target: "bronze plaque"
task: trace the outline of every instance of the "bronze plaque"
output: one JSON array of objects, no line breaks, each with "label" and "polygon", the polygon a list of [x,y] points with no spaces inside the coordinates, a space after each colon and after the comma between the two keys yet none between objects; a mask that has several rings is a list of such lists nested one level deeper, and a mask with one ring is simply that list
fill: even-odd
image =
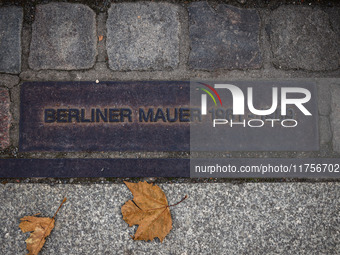
[{"label": "bronze plaque", "polygon": [[152,81],[144,82],[102,82],[98,83],[92,82],[28,82],[21,85],[20,146],[20,151],[166,151],[189,151],[190,130],[189,123],[189,113],[190,95],[189,82],[171,81],[161,82]]}]

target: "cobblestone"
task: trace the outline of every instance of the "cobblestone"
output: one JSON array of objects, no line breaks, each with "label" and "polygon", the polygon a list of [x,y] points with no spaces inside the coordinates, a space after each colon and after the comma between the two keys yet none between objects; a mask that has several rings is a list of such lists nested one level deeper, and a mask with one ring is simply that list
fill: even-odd
[{"label": "cobblestone", "polygon": [[23,12],[22,8],[14,7],[4,7],[0,9],[0,72],[11,73],[16,74],[20,72],[21,68],[21,35],[23,16]]},{"label": "cobblestone", "polygon": [[276,67],[286,69],[301,69],[313,71],[333,70],[338,68],[339,62],[339,57],[337,40],[338,38],[335,32],[331,29],[329,16],[323,11],[317,8],[289,6],[282,6],[272,12],[270,19],[270,23],[267,27],[267,31],[269,35],[273,54],[273,63]]},{"label": "cobblestone", "polygon": [[107,24],[107,50],[109,61],[109,65],[112,70],[162,70],[168,68],[172,69],[176,68],[179,62],[179,33],[180,29],[178,13],[178,6],[167,3],[139,2],[137,3],[127,3],[113,4],[109,10]]},{"label": "cobblestone", "polygon": [[215,11],[207,2],[198,2],[192,3],[189,7],[191,51],[190,53],[189,62],[190,67],[194,69],[210,70],[219,69],[256,69],[261,67],[262,61],[259,43],[259,34],[260,20],[257,11],[250,9],[240,9],[235,7],[222,4],[218,5]]},{"label": "cobblestone", "polygon": [[80,4],[60,3],[51,3],[37,6],[36,15],[32,31],[32,40],[30,48],[29,65],[32,69],[38,70],[43,69],[71,70],[78,69],[86,69],[91,68],[94,64],[96,59],[97,49],[96,23],[95,14],[89,7]]}]

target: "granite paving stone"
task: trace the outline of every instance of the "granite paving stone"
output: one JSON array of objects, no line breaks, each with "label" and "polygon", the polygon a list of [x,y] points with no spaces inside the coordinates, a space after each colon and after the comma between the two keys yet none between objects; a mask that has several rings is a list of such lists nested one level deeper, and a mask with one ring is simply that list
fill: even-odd
[{"label": "granite paving stone", "polygon": [[0,10],[0,72],[16,74],[20,72],[21,68],[21,34],[23,18],[23,12],[22,8],[16,7],[2,7]]},{"label": "granite paving stone", "polygon": [[[336,34],[338,38],[338,40],[337,38],[339,57],[340,55],[340,9],[339,7],[335,7],[333,8],[327,8],[326,11],[328,14],[330,18],[331,26],[332,29]],[[340,64],[340,59],[339,61],[339,66]]]},{"label": "granite paving stone", "polygon": [[191,68],[204,70],[225,69],[256,69],[260,68],[262,64],[262,60],[259,42],[259,37],[260,19],[256,10],[250,9],[242,9],[220,3],[214,10],[207,2],[196,2],[189,5],[189,23],[190,45],[191,49],[189,59],[189,64]]},{"label": "granite paving stone", "polygon": [[282,6],[272,12],[270,18],[270,24],[267,24],[266,28],[269,35],[273,57],[272,63],[277,67],[284,69],[301,69],[313,71],[318,71],[333,70],[338,68],[340,59],[338,49],[338,38],[331,26],[329,15],[325,12],[318,8],[305,7],[299,6]]},{"label": "granite paving stone", "polygon": [[126,3],[112,4],[108,12],[107,29],[107,50],[109,61],[109,67],[113,70],[157,70],[172,69],[176,68],[179,62],[179,34],[180,30],[179,17],[179,7],[173,4],[167,3],[139,2],[137,3]]},{"label": "granite paving stone", "polygon": [[71,70],[78,69],[89,69],[94,65],[97,53],[96,19],[94,11],[82,4],[62,3],[51,3],[37,6],[35,20],[32,27],[32,39],[30,47],[29,64],[30,68],[35,70],[46,69]]},{"label": "granite paving stone", "polygon": [[165,192],[170,205],[179,201],[187,194],[189,198],[171,210],[173,228],[162,244],[158,239],[150,242],[133,241],[130,236],[134,234],[136,227],[129,227],[122,218],[121,207],[127,200],[132,199],[132,195],[124,184],[58,185],[53,186],[42,184],[12,184],[0,185],[0,250],[6,254],[25,254],[25,240],[30,234],[23,234],[18,227],[20,218],[26,215],[33,215],[40,212],[42,216],[52,216],[63,198],[67,196],[68,200],[57,215],[55,227],[42,250],[41,255],[48,254],[168,254],[180,255],[185,254],[336,254],[340,248],[339,237],[340,184],[333,182],[327,183],[253,183],[237,184],[225,183],[205,184],[159,184]]}]

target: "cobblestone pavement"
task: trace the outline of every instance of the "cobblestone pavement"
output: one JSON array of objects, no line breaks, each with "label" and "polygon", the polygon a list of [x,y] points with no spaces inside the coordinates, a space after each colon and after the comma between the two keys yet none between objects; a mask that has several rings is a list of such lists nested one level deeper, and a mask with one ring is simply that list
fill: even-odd
[{"label": "cobblestone pavement", "polygon": [[[229,157],[340,157],[340,8],[338,4],[331,4],[326,1],[310,1],[303,5],[279,5],[254,5],[247,1],[228,1],[234,5],[225,4],[220,1],[187,1],[126,2],[112,3],[106,0],[97,6],[80,1],[76,3],[66,2],[38,1],[22,8],[5,0],[0,6],[0,159],[11,158],[123,158],[162,158],[175,157],[188,158],[188,153],[158,152],[109,152],[105,153],[93,152],[37,152],[23,153],[18,151],[21,83],[29,81],[119,81],[215,79],[312,79],[317,83],[318,97],[320,150],[316,152],[230,152]],[[24,179],[25,184],[16,183],[16,178],[0,184],[0,254],[25,254],[25,240],[28,235],[21,233],[18,227],[20,217],[40,212],[45,216],[51,216],[65,195],[69,199],[58,215],[56,225],[41,254],[337,254],[340,249],[339,199],[340,191],[338,182],[249,183],[198,183],[164,184],[160,184],[167,194],[170,204],[175,203],[188,193],[189,199],[172,209],[174,228],[162,244],[158,241],[148,242],[133,242],[129,235],[135,231],[122,220],[120,208],[131,196],[123,184],[91,184],[91,180],[82,181],[78,184],[60,184],[44,179],[45,184],[37,183],[39,179]]]}]

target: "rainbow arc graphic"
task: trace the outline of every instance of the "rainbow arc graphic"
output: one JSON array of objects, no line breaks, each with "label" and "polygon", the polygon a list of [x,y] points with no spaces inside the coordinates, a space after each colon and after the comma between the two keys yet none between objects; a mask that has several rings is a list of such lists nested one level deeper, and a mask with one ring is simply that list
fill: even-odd
[{"label": "rainbow arc graphic", "polygon": [[[212,99],[216,107],[217,105],[217,103],[215,98],[213,94],[215,94],[215,95],[218,99],[222,107],[223,105],[221,99],[217,91],[211,86],[207,84],[199,82],[199,84],[201,84],[207,88],[203,88],[199,87],[199,89],[207,93]],[[207,96],[206,94],[202,94],[201,97],[201,113],[202,115],[206,115],[207,113]],[[209,90],[207,89],[209,89],[214,93],[212,94]]]}]

